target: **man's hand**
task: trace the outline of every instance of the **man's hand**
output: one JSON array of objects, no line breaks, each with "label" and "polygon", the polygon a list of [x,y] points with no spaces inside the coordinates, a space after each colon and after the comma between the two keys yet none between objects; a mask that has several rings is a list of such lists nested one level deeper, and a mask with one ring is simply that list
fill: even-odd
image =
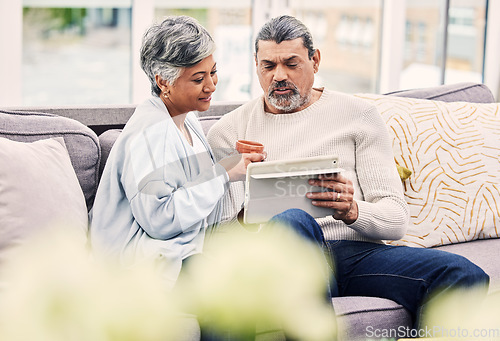
[{"label": "man's hand", "polygon": [[306,194],[306,197],[312,199],[312,203],[314,206],[330,208],[333,210],[333,215],[334,219],[341,220],[349,225],[355,222],[358,217],[358,207],[356,201],[354,201],[354,188],[351,181],[338,173],[335,174],[321,175],[316,179],[310,179],[309,184],[314,186],[321,187],[328,189],[330,191],[322,192],[311,192]]}]

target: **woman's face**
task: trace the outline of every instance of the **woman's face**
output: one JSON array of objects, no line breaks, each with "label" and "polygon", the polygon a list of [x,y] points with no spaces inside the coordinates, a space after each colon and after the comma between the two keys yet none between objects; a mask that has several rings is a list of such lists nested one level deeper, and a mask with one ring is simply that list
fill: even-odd
[{"label": "woman's face", "polygon": [[210,103],[212,98],[211,96],[216,89],[216,85],[218,81],[216,65],[212,54],[193,66],[185,68],[181,71],[179,78],[175,81],[173,85],[167,84],[168,98],[160,96],[166,105],[171,117],[191,111],[205,111],[209,109]]}]

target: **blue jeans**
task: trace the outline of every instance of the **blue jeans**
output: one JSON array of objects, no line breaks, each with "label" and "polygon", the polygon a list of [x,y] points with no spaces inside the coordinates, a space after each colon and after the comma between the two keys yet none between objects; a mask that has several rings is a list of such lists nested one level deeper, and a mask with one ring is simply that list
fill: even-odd
[{"label": "blue jeans", "polygon": [[[283,226],[294,231],[305,239],[311,242],[311,247],[317,247],[321,250],[328,250],[321,227],[317,223],[314,218],[304,211],[297,209],[289,209],[275,216],[263,227],[262,231],[271,230],[276,226]],[[323,252],[323,257],[317,260],[323,263],[326,290],[325,298],[332,307],[331,299],[332,295],[337,297],[337,291],[330,260],[328,253]],[[241,341],[231,330],[222,331],[216,331],[209,327],[201,327],[201,341]],[[292,340],[290,337],[286,336],[286,340]]]},{"label": "blue jeans", "polygon": [[266,224],[265,229],[271,228],[276,224],[283,225],[295,232],[306,240],[312,242],[313,246],[323,250],[323,257],[320,261],[324,263],[325,272],[324,273],[327,292],[325,293],[327,301],[331,303],[331,297],[335,297],[338,296],[338,291],[333,270],[333,261],[327,247],[327,245],[321,228],[314,218],[306,212],[299,209],[289,209],[275,216]]},{"label": "blue jeans", "polygon": [[[488,275],[480,268],[465,258],[457,255],[439,250],[407,247],[354,241],[325,241],[322,230],[315,220],[308,214],[303,211],[295,209],[290,209],[272,218],[265,228],[272,228],[273,224],[279,223],[286,225],[303,237],[319,247],[323,247],[326,264],[333,265],[325,271],[325,281],[330,289],[326,294],[327,299],[331,302],[330,297],[343,296],[359,296],[380,297],[390,299],[404,306],[412,316],[416,326],[418,326],[422,306],[443,293],[456,288],[469,288],[477,286],[482,286],[486,295],[489,279]],[[335,272],[335,276],[330,277]]]},{"label": "blue jeans", "polygon": [[480,268],[462,256],[434,249],[415,248],[354,241],[328,241],[328,247],[335,260],[335,270],[340,296],[366,296],[388,298],[404,306],[412,316],[416,326],[420,320],[421,307],[432,299],[436,299],[441,294],[455,288],[469,288],[477,286],[482,286],[486,295],[489,280],[489,276]]},{"label": "blue jeans", "polygon": [[[333,310],[332,297],[338,296],[338,292],[333,269],[333,260],[331,259],[322,229],[313,217],[304,211],[297,209],[289,209],[275,216],[264,226],[263,230],[272,229],[275,225],[283,226],[294,231],[305,240],[311,242],[310,246],[323,251],[322,256],[318,260],[324,271],[325,291],[325,299],[327,303]],[[288,336],[284,336],[287,341],[295,340]],[[332,321],[333,325],[337,321]]]}]

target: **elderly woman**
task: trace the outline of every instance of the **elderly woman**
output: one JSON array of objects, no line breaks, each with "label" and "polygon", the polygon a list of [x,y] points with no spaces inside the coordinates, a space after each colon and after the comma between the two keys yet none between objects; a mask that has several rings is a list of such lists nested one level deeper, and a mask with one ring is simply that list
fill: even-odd
[{"label": "elderly woman", "polygon": [[194,19],[184,16],[166,18],[162,23],[153,26],[145,33],[141,49],[141,66],[151,83],[153,97],[139,105],[114,144],[106,164],[100,183],[93,208],[90,235],[93,248],[105,255],[116,258],[126,266],[145,259],[160,261],[166,281],[172,287],[180,272],[183,260],[202,251],[206,228],[218,222],[220,215],[220,202],[229,181],[236,181],[244,179],[247,164],[264,160],[264,154],[246,154],[216,163],[196,116],[190,111],[204,111],[208,109],[217,83],[217,70],[213,55],[215,44],[208,32]]}]

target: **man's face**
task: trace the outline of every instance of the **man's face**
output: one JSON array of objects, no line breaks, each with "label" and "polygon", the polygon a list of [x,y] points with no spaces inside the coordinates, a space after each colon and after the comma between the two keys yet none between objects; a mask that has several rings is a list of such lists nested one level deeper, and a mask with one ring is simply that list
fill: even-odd
[{"label": "man's face", "polygon": [[311,94],[314,81],[314,74],[317,70],[319,65],[319,53],[317,50],[312,59],[308,59],[308,50],[304,47],[302,38],[298,38],[293,40],[284,41],[278,44],[273,41],[258,41],[259,47],[258,52],[255,56],[256,62],[257,72],[260,84],[265,93],[265,101],[266,111],[277,114],[284,113],[291,113],[299,111],[305,108],[311,103],[312,99]]}]

